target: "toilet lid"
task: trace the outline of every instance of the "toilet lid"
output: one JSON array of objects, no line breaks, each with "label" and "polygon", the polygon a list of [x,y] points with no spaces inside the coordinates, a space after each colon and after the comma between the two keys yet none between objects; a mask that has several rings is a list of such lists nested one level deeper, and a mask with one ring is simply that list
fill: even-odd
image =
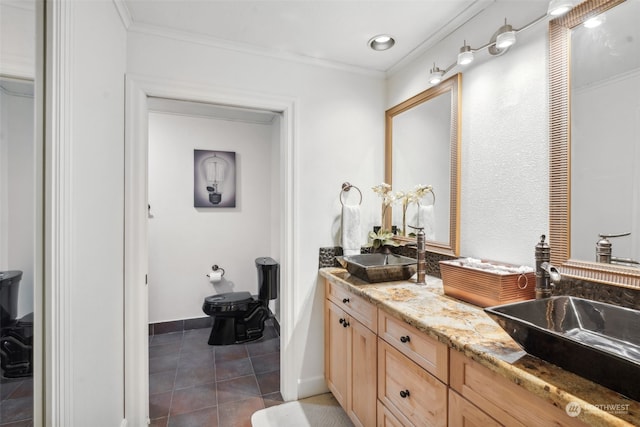
[{"label": "toilet lid", "polygon": [[212,295],[205,298],[205,303],[213,306],[217,306],[228,305],[234,303],[250,302],[250,301],[254,300],[249,292],[233,292],[231,293],[227,293]]}]

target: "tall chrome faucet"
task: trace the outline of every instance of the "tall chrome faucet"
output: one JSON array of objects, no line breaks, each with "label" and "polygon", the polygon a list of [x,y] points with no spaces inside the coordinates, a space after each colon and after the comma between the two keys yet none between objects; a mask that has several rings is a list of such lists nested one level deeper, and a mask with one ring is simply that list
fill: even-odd
[{"label": "tall chrome faucet", "polygon": [[557,268],[550,264],[550,246],[545,242],[546,236],[542,234],[540,241],[535,248],[536,274],[536,279],[535,298],[538,299],[547,298],[551,296],[551,291],[554,284],[560,281],[561,276]]},{"label": "tall chrome faucet", "polygon": [[426,266],[426,257],[425,238],[424,227],[416,227],[409,225],[409,227],[418,230],[417,235],[416,243],[417,255],[417,275],[416,284],[425,284]]},{"label": "tall chrome faucet", "polygon": [[640,266],[640,262],[630,258],[626,258],[616,257],[612,255],[612,244],[608,238],[612,238],[628,236],[632,233],[628,232],[627,233],[617,234],[599,234],[600,239],[596,242],[596,261],[602,263],[611,263],[636,267]]}]

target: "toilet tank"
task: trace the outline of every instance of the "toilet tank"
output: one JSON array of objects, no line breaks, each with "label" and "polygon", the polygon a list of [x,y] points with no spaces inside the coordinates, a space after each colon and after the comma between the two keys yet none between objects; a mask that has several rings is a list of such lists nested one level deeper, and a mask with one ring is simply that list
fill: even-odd
[{"label": "toilet tank", "polygon": [[22,276],[22,271],[16,270],[12,271],[6,271],[0,272],[0,326],[4,327],[17,317],[17,307],[19,287]]},{"label": "toilet tank", "polygon": [[273,259],[269,257],[260,257],[255,260],[258,276],[259,299],[265,301],[278,298],[278,291],[280,279],[279,272],[279,264]]}]

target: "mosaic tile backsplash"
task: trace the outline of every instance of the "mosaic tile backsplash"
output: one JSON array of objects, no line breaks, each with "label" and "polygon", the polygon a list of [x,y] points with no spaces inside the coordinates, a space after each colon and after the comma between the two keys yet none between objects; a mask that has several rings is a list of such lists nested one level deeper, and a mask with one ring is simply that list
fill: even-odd
[{"label": "mosaic tile backsplash", "polygon": [[578,279],[570,278],[563,278],[552,290],[552,295],[565,295],[578,297],[635,309],[640,311],[640,289],[634,289],[610,285]]}]

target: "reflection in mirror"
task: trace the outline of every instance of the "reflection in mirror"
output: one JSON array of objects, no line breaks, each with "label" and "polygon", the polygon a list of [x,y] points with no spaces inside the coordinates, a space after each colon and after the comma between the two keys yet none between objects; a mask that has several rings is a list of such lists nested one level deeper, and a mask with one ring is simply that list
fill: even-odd
[{"label": "reflection in mirror", "polygon": [[[386,139],[385,182],[391,184],[394,192],[405,192],[414,190],[418,185],[431,185],[434,193],[427,193],[420,201],[420,205],[413,203],[408,205],[405,215],[407,230],[412,230],[407,226],[417,226],[424,227],[427,240],[427,250],[449,255],[458,256],[458,224],[459,188],[458,157],[460,138],[459,124],[460,92],[461,75],[458,74],[386,111]],[[403,226],[403,208],[401,203],[397,203],[393,209],[390,222],[385,226],[396,225],[402,234]],[[403,236],[402,240],[411,240]]]},{"label": "reflection in mirror", "polygon": [[[640,114],[637,92],[631,89],[638,87],[638,58],[637,31],[633,29],[634,22],[623,22],[618,12],[622,12],[622,17],[637,17],[639,12],[628,9],[638,7],[638,2],[619,0],[587,0],[562,17],[550,21],[549,77],[550,89],[550,228],[551,262],[561,266],[562,273],[569,276],[615,285],[640,288],[640,270],[627,263],[596,262],[596,244],[600,235],[632,233],[628,236],[608,239],[613,246],[612,258],[639,258],[638,201],[640,197],[639,146],[640,130],[638,126]],[[580,26],[591,17],[604,14],[615,24],[590,33]],[[626,52],[637,61],[627,63]]]},{"label": "reflection in mirror", "polygon": [[[618,263],[639,267],[640,252],[640,99],[638,92],[629,88],[640,88],[640,27],[634,21],[640,14],[640,2],[628,1],[592,18],[602,22],[597,27],[578,26],[571,31],[571,211],[571,257],[576,259]],[[602,252],[611,252],[600,259],[596,258],[596,241],[601,241],[598,247]]]},{"label": "reflection in mirror", "polygon": [[43,425],[42,410],[42,352],[40,343],[44,343],[41,326],[42,310],[37,297],[44,295],[42,279],[43,255],[43,147],[43,75],[36,67],[42,65],[35,52],[43,54],[44,2],[22,1],[0,1],[0,297],[1,301],[0,336],[0,424],[5,425]]},{"label": "reflection in mirror", "polygon": [[[443,93],[432,99],[394,117],[393,132],[393,147],[392,176],[393,188],[397,191],[411,191],[417,185],[431,185],[439,203],[434,203],[435,198],[429,193],[420,202],[420,206],[429,209],[418,209],[418,204],[409,204],[406,213],[406,224],[416,227],[424,227],[427,240],[436,241],[445,244],[449,244],[449,228],[450,192],[449,188],[450,174],[450,133],[451,93]],[[397,203],[393,210],[394,225],[400,227],[402,219],[402,205]]]}]

